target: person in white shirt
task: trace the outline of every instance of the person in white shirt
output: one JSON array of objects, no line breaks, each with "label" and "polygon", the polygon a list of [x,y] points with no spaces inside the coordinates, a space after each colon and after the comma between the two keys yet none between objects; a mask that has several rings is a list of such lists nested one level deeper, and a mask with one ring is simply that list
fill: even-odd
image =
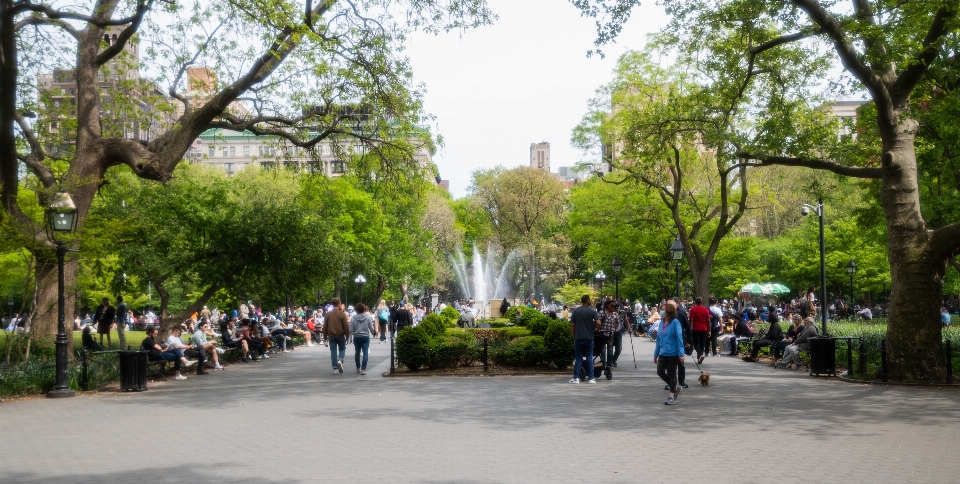
[{"label": "person in white shirt", "polygon": [[711,334],[710,334],[712,350],[712,356],[717,357],[719,354],[717,350],[718,337],[721,331],[723,315],[722,311],[718,304],[718,301],[714,298],[709,299],[709,306],[711,329]]},{"label": "person in white shirt", "polygon": [[215,343],[207,340],[207,336],[215,337],[213,332],[206,318],[202,318],[197,326],[196,330],[193,334],[193,342],[196,349],[211,353],[214,364],[213,370],[221,370],[223,369],[218,360],[218,354],[222,354],[226,351],[216,347]]},{"label": "person in white shirt", "polygon": [[182,330],[180,326],[175,326],[171,331],[166,341],[167,345],[171,348],[178,349],[183,352],[183,355],[188,358],[196,358],[198,361],[197,375],[207,374],[206,373],[203,368],[206,361],[205,351],[201,349],[199,351],[195,345],[188,345],[183,342],[180,337]]}]

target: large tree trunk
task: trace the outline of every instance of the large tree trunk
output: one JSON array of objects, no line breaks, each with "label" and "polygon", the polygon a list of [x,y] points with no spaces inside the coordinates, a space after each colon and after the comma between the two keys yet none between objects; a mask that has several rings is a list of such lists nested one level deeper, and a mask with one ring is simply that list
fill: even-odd
[{"label": "large tree trunk", "polygon": [[711,254],[708,260],[704,260],[698,267],[693,267],[698,264],[690,264],[693,281],[693,298],[701,297],[705,303],[709,298],[709,281],[713,258]]},{"label": "large tree trunk", "polygon": [[[36,273],[36,284],[33,316],[31,324],[31,335],[35,338],[51,338],[58,333],[58,268],[55,255],[52,260],[48,259],[43,260],[38,257],[38,263]],[[68,347],[68,355],[73,355],[73,323],[75,316],[75,287],[77,263],[77,259],[67,259],[64,266],[65,318],[65,331],[67,335]]]},{"label": "large tree trunk", "polygon": [[944,360],[941,348],[942,329],[938,317],[943,275],[946,269],[946,260],[937,260],[931,242],[931,233],[924,222],[920,211],[914,138],[916,123],[907,119],[903,127],[892,140],[884,140],[883,164],[884,168],[881,198],[887,222],[889,259],[892,279],[890,301],[891,311],[886,334],[890,377],[896,381],[942,381],[945,375]]}]

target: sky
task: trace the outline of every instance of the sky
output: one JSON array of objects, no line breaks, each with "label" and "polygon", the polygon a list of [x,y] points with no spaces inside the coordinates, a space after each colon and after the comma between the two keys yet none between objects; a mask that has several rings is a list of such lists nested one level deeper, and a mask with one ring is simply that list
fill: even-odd
[{"label": "sky", "polygon": [[641,49],[647,35],[661,29],[668,21],[662,10],[651,1],[635,10],[616,43],[604,48],[606,58],[586,57],[596,36],[594,20],[582,17],[568,0],[490,0],[491,8],[500,18],[491,26],[439,35],[417,34],[408,39],[405,53],[410,59],[415,81],[426,85],[425,110],[436,117],[430,129],[444,139],[434,158],[442,178],[450,181],[450,190],[455,199],[466,196],[474,170],[502,165],[509,168],[529,164],[529,144],[545,141],[551,144],[550,162],[553,173],[561,166],[572,166],[582,159],[581,153],[570,145],[571,130],[579,123],[597,89],[611,80],[617,57],[628,49]]}]

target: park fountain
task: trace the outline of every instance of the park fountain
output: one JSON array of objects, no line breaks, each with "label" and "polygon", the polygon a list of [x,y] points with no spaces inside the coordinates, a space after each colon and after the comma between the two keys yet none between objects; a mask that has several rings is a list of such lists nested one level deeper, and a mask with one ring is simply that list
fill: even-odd
[{"label": "park fountain", "polygon": [[488,302],[505,297],[508,287],[506,275],[509,267],[516,257],[514,252],[509,253],[500,265],[496,264],[497,251],[489,244],[485,258],[476,246],[473,247],[473,260],[468,264],[462,249],[450,255],[450,262],[462,294],[466,297],[474,299],[476,307],[480,309],[480,317],[488,317]]}]

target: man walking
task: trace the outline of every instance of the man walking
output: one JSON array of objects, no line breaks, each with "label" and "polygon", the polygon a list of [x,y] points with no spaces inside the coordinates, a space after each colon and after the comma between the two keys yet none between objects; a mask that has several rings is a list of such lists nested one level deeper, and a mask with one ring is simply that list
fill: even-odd
[{"label": "man walking", "polygon": [[594,333],[600,329],[600,314],[592,307],[589,295],[583,295],[581,299],[581,306],[575,309],[571,315],[571,330],[573,335],[575,352],[574,371],[574,376],[568,383],[578,384],[581,367],[584,362],[583,358],[586,357],[586,370],[589,384],[595,383],[593,359]]},{"label": "man walking", "polygon": [[322,332],[325,338],[325,344],[330,347],[332,365],[334,374],[343,374],[343,360],[345,356],[346,344],[347,337],[350,333],[349,328],[349,321],[344,310],[344,306],[338,298],[334,298],[331,302],[334,307],[331,311],[327,312]]},{"label": "man walking", "polygon": [[702,364],[706,353],[710,324],[710,312],[704,305],[701,297],[695,298],[695,305],[691,308],[689,317],[691,322],[692,330],[692,345],[697,354],[697,360],[698,364]]}]

